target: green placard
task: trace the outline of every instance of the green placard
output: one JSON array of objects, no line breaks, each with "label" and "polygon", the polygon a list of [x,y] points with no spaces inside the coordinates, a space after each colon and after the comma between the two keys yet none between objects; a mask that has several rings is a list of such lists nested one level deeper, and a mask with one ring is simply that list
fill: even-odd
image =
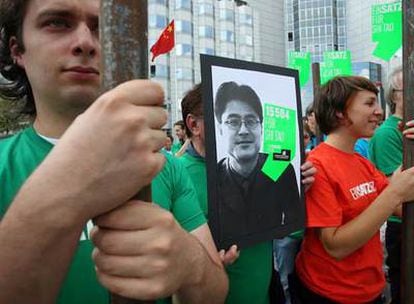
[{"label": "green placard", "polygon": [[272,104],[264,103],[264,121],[263,126],[264,130],[263,143],[263,152],[268,154],[268,158],[262,168],[261,171],[275,182],[283,173],[294,158],[296,154],[296,111],[289,108],[279,106]]},{"label": "green placard", "polygon": [[377,5],[373,5],[371,10],[372,18],[372,41],[378,43],[373,53],[373,55],[388,62],[391,58],[402,45],[402,5],[401,1],[397,1],[390,3]]},{"label": "green placard", "polygon": [[352,71],[351,56],[350,51],[328,51],[323,53],[324,62],[320,63],[320,72],[321,84],[325,83],[332,78],[338,75],[352,75]]},{"label": "green placard", "polygon": [[304,87],[309,80],[311,61],[311,59],[310,52],[295,52],[291,51],[288,55],[288,67],[293,69],[297,69],[299,72],[299,77],[300,87]]}]

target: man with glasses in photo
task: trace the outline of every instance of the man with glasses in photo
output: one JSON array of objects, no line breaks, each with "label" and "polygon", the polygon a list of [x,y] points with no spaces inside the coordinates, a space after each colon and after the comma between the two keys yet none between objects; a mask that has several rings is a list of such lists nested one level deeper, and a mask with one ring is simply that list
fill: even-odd
[{"label": "man with glasses in photo", "polygon": [[227,156],[218,162],[218,187],[221,229],[225,239],[236,239],[240,237],[254,237],[259,233],[261,238],[272,238],[274,232],[272,228],[279,228],[289,230],[289,226],[303,220],[297,212],[300,208],[299,192],[293,166],[289,164],[281,176],[275,182],[262,172],[262,168],[269,154],[261,153],[263,113],[261,101],[255,91],[247,85],[239,85],[234,82],[226,82],[221,84],[216,94],[214,110],[216,119],[219,125],[218,130],[219,134],[217,143],[222,143],[226,145]]}]

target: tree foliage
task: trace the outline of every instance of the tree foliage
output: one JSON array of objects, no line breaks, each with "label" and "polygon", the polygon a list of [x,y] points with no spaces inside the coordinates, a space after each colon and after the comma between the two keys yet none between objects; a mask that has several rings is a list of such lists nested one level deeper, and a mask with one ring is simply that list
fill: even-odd
[{"label": "tree foliage", "polygon": [[6,136],[14,133],[19,130],[23,128],[29,123],[29,118],[25,115],[20,114],[20,103],[17,101],[11,101],[0,99],[0,137]]}]

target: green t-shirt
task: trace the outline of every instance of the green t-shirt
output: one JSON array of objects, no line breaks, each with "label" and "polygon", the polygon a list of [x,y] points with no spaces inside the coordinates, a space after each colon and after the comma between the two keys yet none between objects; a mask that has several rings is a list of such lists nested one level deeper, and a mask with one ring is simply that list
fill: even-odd
[{"label": "green t-shirt", "polygon": [[208,216],[207,188],[206,172],[206,168],[205,161],[202,157],[192,156],[190,154],[186,153],[179,158],[182,162],[187,170],[196,189],[198,199],[200,206],[206,217]]},{"label": "green t-shirt", "polygon": [[173,145],[171,147],[171,151],[172,155],[174,155],[180,150],[182,146],[181,142],[177,142],[179,143],[173,143]]},{"label": "green t-shirt", "polygon": [[[272,270],[272,242],[264,242],[242,250],[241,249],[239,258],[233,264],[226,267],[226,271],[229,278],[229,292],[226,300],[226,304],[266,304],[270,303],[269,294],[269,288],[271,280]],[[207,201],[207,188],[206,169],[205,162],[203,158],[185,153],[180,159],[186,167],[195,187],[202,209],[207,217],[208,204]]]},{"label": "green t-shirt", "polygon": [[184,166],[178,159],[167,153],[163,153],[166,159],[166,162],[162,170],[155,178],[152,183],[152,200],[161,207],[172,212],[175,218],[186,231],[192,231],[199,227],[207,222],[206,218],[203,213],[200,207],[195,189],[191,180]]},{"label": "green t-shirt", "polygon": [[[392,174],[402,163],[403,155],[402,133],[398,130],[398,123],[402,120],[395,116],[389,116],[375,132],[369,143],[369,158],[381,172],[388,176]],[[396,222],[401,222],[401,219],[395,216],[391,216],[388,220]]]},{"label": "green t-shirt", "polygon": [[[12,137],[0,141],[0,217],[4,215],[20,187],[28,177],[52,149],[53,145],[37,135],[34,129],[30,127]],[[188,231],[193,230],[206,222],[205,218],[197,202],[196,194],[192,185],[182,164],[167,154],[165,166],[153,181],[152,189],[154,202],[173,213],[179,223]],[[78,248],[73,258],[70,268],[60,292],[57,303],[66,304],[88,303],[99,304],[109,304],[109,294],[97,281],[91,254],[93,246],[89,238],[89,232],[92,226],[89,222],[80,239]]]}]

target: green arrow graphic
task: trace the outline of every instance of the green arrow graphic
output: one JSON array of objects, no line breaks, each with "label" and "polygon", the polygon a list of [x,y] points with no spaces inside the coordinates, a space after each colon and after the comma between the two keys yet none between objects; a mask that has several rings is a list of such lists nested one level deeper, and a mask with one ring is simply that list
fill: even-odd
[{"label": "green arrow graphic", "polygon": [[371,9],[372,17],[372,41],[378,43],[373,53],[373,55],[388,62],[391,58],[402,45],[402,5],[401,0],[387,4],[373,5]]},{"label": "green arrow graphic", "polygon": [[265,174],[275,182],[283,173],[294,158],[296,154],[296,111],[289,108],[278,106],[273,104],[265,103],[264,106],[264,121],[263,152],[268,154],[266,161],[261,170]]},{"label": "green arrow graphic", "polygon": [[295,52],[291,51],[288,55],[288,67],[293,69],[297,69],[299,71],[299,75],[300,87],[302,87],[306,85],[306,84],[309,80],[311,61],[310,52]]}]

